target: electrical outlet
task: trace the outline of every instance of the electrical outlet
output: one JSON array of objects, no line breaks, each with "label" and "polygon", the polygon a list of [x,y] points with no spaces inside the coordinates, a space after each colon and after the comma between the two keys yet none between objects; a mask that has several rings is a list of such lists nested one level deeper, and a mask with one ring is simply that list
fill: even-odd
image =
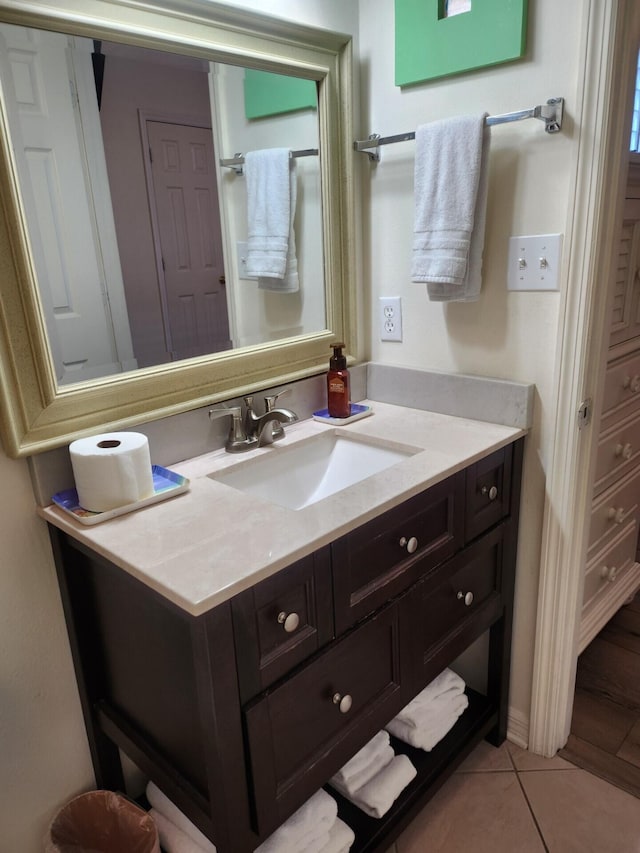
[{"label": "electrical outlet", "polygon": [[379,297],[379,310],[380,340],[385,341],[402,341],[402,322],[401,297]]}]

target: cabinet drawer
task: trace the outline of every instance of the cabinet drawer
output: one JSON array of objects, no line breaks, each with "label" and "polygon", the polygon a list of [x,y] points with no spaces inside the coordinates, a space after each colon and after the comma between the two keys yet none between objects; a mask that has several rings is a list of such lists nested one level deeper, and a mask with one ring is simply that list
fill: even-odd
[{"label": "cabinet drawer", "polygon": [[429,683],[448,663],[491,625],[502,613],[501,585],[504,525],[501,525],[465,550],[448,564],[424,580],[412,595],[411,633],[415,667],[412,682],[412,692],[417,692]]},{"label": "cabinet drawer", "polygon": [[401,592],[418,579],[430,568],[447,559],[462,546],[463,473],[459,473],[434,486],[394,509],[351,532],[332,544],[333,583],[336,633],[340,634],[350,626]]},{"label": "cabinet drawer", "polygon": [[245,701],[260,692],[316,651],[333,637],[331,580],[329,548],[324,548],[235,597],[232,601],[232,610],[241,699]]},{"label": "cabinet drawer", "polygon": [[637,467],[632,473],[601,494],[594,502],[591,515],[589,538],[589,556],[593,556],[598,551],[605,547],[608,541],[617,535],[625,524],[638,515],[638,503],[640,499],[640,467]]},{"label": "cabinet drawer", "polygon": [[599,494],[616,480],[630,472],[640,460],[640,416],[636,416],[615,423],[611,426],[605,423],[598,444],[594,490],[594,494]]},{"label": "cabinet drawer", "polygon": [[[386,608],[244,711],[254,791],[254,802],[260,834],[269,833],[307,799],[387,722],[402,706],[399,642],[398,604]],[[340,705],[337,696],[347,701]],[[348,697],[352,703],[347,710]]]},{"label": "cabinet drawer", "polygon": [[468,542],[497,523],[509,514],[510,510],[511,491],[512,445],[508,445],[469,466],[466,471],[466,505],[465,540]]},{"label": "cabinet drawer", "polygon": [[607,367],[602,408],[602,413],[605,414],[623,404],[637,404],[640,408],[640,353],[636,353],[631,356],[612,363]]},{"label": "cabinet drawer", "polygon": [[621,576],[635,561],[638,533],[638,525],[634,518],[608,546],[597,554],[589,563],[586,570],[583,600],[583,606],[587,607],[591,602],[593,598],[600,594],[606,594],[606,589],[615,584]]}]

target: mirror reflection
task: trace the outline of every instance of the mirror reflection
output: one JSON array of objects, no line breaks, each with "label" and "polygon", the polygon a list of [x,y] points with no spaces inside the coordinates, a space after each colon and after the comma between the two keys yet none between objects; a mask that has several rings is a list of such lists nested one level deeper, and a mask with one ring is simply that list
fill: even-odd
[{"label": "mirror reflection", "polygon": [[247,264],[253,210],[247,207],[247,176],[219,161],[259,149],[317,150],[319,144],[315,82],[255,72],[172,53],[4,24],[0,24],[0,80],[37,282],[48,332],[50,351],[59,385],[316,332],[326,327],[320,172],[319,156],[295,157],[291,162],[291,214],[298,287],[283,289],[250,274]]}]

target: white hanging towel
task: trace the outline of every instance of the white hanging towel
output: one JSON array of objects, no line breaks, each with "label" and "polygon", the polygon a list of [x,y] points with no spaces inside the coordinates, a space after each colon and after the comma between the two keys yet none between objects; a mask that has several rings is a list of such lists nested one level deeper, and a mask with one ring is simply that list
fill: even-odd
[{"label": "white hanging towel", "polygon": [[258,287],[281,292],[296,292],[299,288],[294,228],[296,200],[296,174],[295,161],[288,148],[274,148],[248,152],[245,156],[248,228],[246,271],[248,275],[258,278]]},{"label": "white hanging towel", "polygon": [[429,298],[434,301],[473,301],[479,298],[486,215],[488,157],[490,136],[485,124],[486,113],[476,116],[463,116],[419,126],[416,131],[414,190],[415,205],[413,251],[411,277],[414,282],[426,282]]}]

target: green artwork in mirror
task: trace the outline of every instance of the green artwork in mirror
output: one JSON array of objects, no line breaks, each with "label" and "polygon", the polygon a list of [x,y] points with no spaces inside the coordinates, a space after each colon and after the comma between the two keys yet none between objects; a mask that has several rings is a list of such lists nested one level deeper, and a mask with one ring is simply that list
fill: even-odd
[{"label": "green artwork in mirror", "polygon": [[245,113],[248,120],[310,108],[317,109],[317,97],[315,81],[298,78],[259,70],[247,69],[245,73],[244,84]]},{"label": "green artwork in mirror", "polygon": [[526,42],[527,0],[395,0],[395,84],[402,86],[516,59],[524,53]]}]

